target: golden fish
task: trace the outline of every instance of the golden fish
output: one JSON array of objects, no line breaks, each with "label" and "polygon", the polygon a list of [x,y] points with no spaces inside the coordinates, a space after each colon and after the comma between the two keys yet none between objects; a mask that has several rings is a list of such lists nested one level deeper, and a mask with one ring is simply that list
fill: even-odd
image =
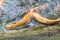
[{"label": "golden fish", "polygon": [[52,24],[60,22],[60,19],[58,20],[59,19],[55,20],[51,20],[43,17],[37,13],[36,12],[32,12],[34,13],[33,16],[37,21],[45,24]]},{"label": "golden fish", "polygon": [[42,5],[31,9],[31,11],[26,14],[22,20],[17,22],[18,23],[12,24],[8,24],[6,28],[6,29],[10,30],[22,25],[26,23],[26,21],[27,23],[29,19],[30,21],[30,17],[34,14],[32,12],[37,9],[41,9],[40,10],[48,8],[47,7],[47,5]]},{"label": "golden fish", "polygon": [[8,26],[6,28],[9,30],[13,29],[26,23],[27,23],[27,22],[30,18],[30,14],[29,13],[25,15],[22,20],[17,22],[18,23],[6,25]]}]

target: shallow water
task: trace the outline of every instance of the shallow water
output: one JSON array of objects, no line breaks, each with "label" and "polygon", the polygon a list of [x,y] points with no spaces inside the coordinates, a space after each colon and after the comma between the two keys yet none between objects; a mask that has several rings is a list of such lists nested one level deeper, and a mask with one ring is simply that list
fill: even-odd
[{"label": "shallow water", "polygon": [[[22,17],[19,16],[22,14],[23,11],[25,11],[26,9],[29,9],[36,6],[43,5],[43,4],[47,4],[49,7],[48,9],[45,10],[36,10],[36,12],[40,13],[43,17],[48,18],[48,19],[57,19],[57,18],[60,18],[60,12],[57,12],[55,9],[55,8],[57,5],[60,5],[59,0],[57,1],[57,0],[38,0],[38,1],[35,0],[35,1],[34,0],[33,1],[31,0],[31,1],[28,1],[28,0],[6,0],[6,1],[5,0],[2,6],[4,7],[0,9],[0,14],[2,15],[0,16],[0,30],[1,32],[0,32],[1,34],[0,34],[0,37],[5,37],[5,36],[8,37],[8,35],[10,35],[10,33],[16,33],[17,32],[18,35],[20,34],[20,32],[23,32],[24,30],[30,30],[31,29],[31,30],[33,29],[36,30],[37,27],[40,27],[40,29],[44,30],[42,28],[46,28],[47,27],[48,29],[51,29],[49,27],[52,27],[52,26],[48,26],[37,22],[35,20],[32,20],[25,25],[21,26],[20,31],[19,28],[17,28],[18,30],[15,29],[15,30],[11,30],[9,31],[4,28],[6,27],[7,24],[15,23],[16,22],[22,19],[23,16]],[[54,27],[60,27],[60,24],[59,23],[55,25],[53,25]],[[36,2],[33,4],[33,2]],[[31,2],[32,1],[32,2]],[[35,28],[35,29],[34,28]],[[18,34],[19,33],[19,34]],[[7,35],[8,34],[8,35]],[[12,35],[11,36],[12,36]]]}]

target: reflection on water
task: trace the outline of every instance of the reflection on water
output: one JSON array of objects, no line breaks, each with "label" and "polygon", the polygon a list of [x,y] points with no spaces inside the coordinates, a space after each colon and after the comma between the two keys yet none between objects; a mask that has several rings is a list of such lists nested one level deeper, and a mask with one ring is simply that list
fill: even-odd
[{"label": "reflection on water", "polygon": [[[60,17],[60,13],[55,10],[55,7],[60,4],[59,3],[57,0],[7,0],[5,1],[4,1],[2,5],[3,7],[4,8],[0,9],[0,15],[1,13],[0,20],[0,31],[5,32],[3,31],[7,32],[6,28],[5,30],[6,24],[10,23],[14,23],[22,19],[20,18],[22,17],[19,17],[20,13],[21,15],[23,11],[30,8],[41,5],[46,4],[50,7],[49,8],[45,10],[38,10],[40,11],[36,10],[36,12],[40,13],[43,17],[50,19],[56,19]],[[38,27],[42,26],[46,26],[33,20],[30,21],[30,22],[26,24],[26,25],[30,27],[27,28],[32,27],[37,27],[38,25]],[[25,30],[24,28],[23,30]],[[21,31],[21,30],[20,29],[20,31]],[[24,25],[24,26],[25,26],[25,25]]]}]

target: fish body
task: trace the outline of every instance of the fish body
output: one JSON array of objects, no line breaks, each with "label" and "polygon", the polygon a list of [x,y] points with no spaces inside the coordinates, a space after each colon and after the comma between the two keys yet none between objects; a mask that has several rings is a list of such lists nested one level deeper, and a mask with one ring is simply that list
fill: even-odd
[{"label": "fish body", "polygon": [[39,22],[46,24],[53,24],[59,22],[60,22],[60,18],[59,20],[52,20],[45,18],[38,14],[39,13],[34,12],[33,17]]},{"label": "fish body", "polygon": [[7,25],[6,29],[10,30],[22,25],[26,23],[30,20],[30,14],[29,13],[25,15],[22,20],[21,20],[14,24],[11,24]]}]

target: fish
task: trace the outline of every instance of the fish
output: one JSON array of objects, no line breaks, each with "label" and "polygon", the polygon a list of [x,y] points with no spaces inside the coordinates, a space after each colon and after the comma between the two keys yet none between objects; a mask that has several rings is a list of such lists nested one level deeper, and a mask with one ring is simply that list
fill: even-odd
[{"label": "fish", "polygon": [[33,12],[37,9],[41,9],[40,10],[48,8],[47,7],[47,5],[42,5],[37,7],[30,9],[32,10],[28,10],[26,14],[23,18],[23,19],[19,21],[14,24],[7,24],[6,27],[7,30],[11,30],[19,26],[21,26],[28,22],[29,21],[31,17],[34,13],[31,12]]},{"label": "fish", "polygon": [[43,17],[39,14],[35,12],[35,10],[40,9],[40,10],[45,9],[49,8],[48,7],[47,5],[43,5],[33,8],[28,12],[27,13],[22,19],[14,24],[11,24],[7,25],[6,29],[10,30],[23,25],[29,21],[32,16],[36,19],[34,20],[38,20],[36,21],[46,24],[53,24],[57,22],[60,22],[60,19],[55,20],[51,20]]},{"label": "fish", "polygon": [[30,16],[31,16],[29,13],[25,15],[22,19],[22,20],[19,21],[14,24],[10,24],[6,25],[6,29],[9,30],[11,30],[19,26],[21,26],[28,22],[30,20]]},{"label": "fish", "polygon": [[[50,24],[52,24],[60,22],[60,19],[59,18],[55,20],[51,20],[43,17],[38,13],[35,12],[35,10],[40,9],[38,10],[47,9],[49,8],[49,6],[45,4],[40,6],[39,6],[31,9],[31,13],[32,15],[38,22],[49,25]],[[56,7],[59,8],[59,7],[60,6]]]},{"label": "fish", "polygon": [[50,24],[52,24],[60,22],[60,19],[53,20],[42,17],[41,15],[35,12],[32,13],[34,13],[33,16],[38,22],[49,25]]}]

